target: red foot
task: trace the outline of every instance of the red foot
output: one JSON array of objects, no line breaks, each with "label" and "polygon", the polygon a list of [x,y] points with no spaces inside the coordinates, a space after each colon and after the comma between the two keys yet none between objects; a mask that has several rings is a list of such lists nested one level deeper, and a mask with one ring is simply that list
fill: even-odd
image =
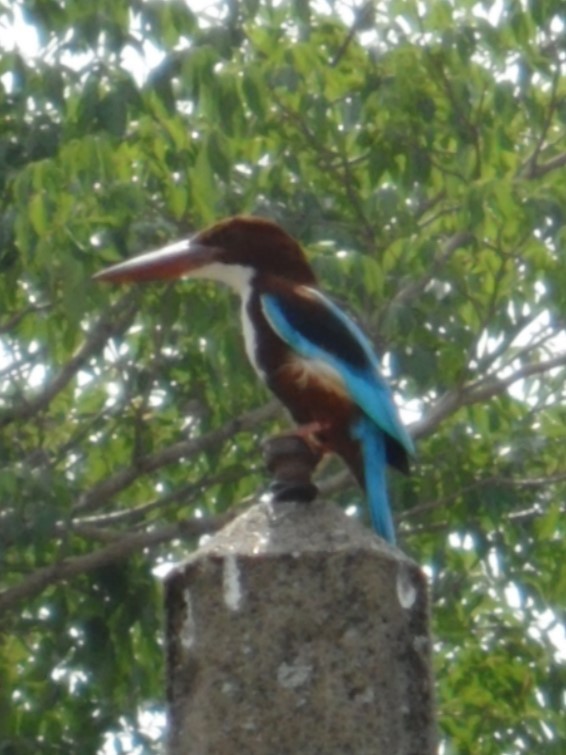
[{"label": "red foot", "polygon": [[326,444],[323,438],[325,433],[330,427],[330,423],[314,421],[297,427],[293,434],[303,439],[314,453],[321,456],[331,451],[330,447]]},{"label": "red foot", "polygon": [[318,421],[314,421],[309,423],[297,426],[295,430],[292,434],[298,435],[300,437],[308,437],[308,436],[326,431],[330,427],[329,423],[323,423]]}]

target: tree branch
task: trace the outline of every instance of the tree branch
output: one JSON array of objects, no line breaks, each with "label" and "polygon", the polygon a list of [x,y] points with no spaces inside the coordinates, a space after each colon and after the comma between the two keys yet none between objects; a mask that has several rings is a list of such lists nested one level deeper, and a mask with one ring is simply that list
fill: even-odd
[{"label": "tree branch", "polygon": [[535,375],[545,373],[553,369],[566,366],[566,352],[551,359],[540,362],[529,364],[517,369],[514,373],[507,378],[499,378],[496,376],[488,376],[477,381],[468,386],[465,390],[466,395],[465,404],[471,404],[486,400],[500,394],[511,385],[519,380],[534,376]]},{"label": "tree branch", "polygon": [[444,266],[457,249],[470,243],[474,239],[474,235],[468,231],[460,231],[451,236],[444,244],[435,257],[426,275],[423,275],[420,279],[413,281],[403,288],[399,290],[388,304],[388,308],[403,306],[414,299],[419,296],[433,278],[436,273]]},{"label": "tree branch", "polygon": [[159,529],[126,535],[103,547],[88,554],[63,560],[36,570],[18,584],[0,592],[0,613],[15,607],[20,603],[32,599],[48,587],[125,558],[138,551],[180,538],[189,539],[216,532],[237,514],[234,510],[221,516],[195,519],[165,526]]},{"label": "tree branch", "polygon": [[124,296],[115,304],[111,307],[109,312],[96,323],[81,346],[72,358],[64,365],[56,376],[44,387],[42,391],[33,397],[22,401],[17,405],[0,413],[0,428],[19,420],[27,420],[48,407],[52,400],[66,387],[76,374],[88,361],[95,354],[99,352],[110,337],[124,331],[129,325],[136,311],[134,292],[130,292]]},{"label": "tree branch", "polygon": [[543,163],[538,163],[529,168],[527,175],[527,178],[532,179],[540,178],[555,170],[566,166],[566,153],[561,153]]},{"label": "tree branch", "polygon": [[140,457],[130,466],[122,469],[96,485],[81,496],[71,509],[75,513],[84,513],[101,507],[114,495],[128,486],[141,475],[150,473],[162,467],[216,447],[240,431],[253,429],[262,423],[277,416],[280,410],[278,403],[274,399],[262,407],[249,411],[202,436],[178,442],[156,452]]},{"label": "tree branch", "polygon": [[459,386],[446,392],[432,408],[426,417],[410,426],[411,435],[415,438],[423,437],[430,434],[444,419],[465,406],[488,400],[502,393],[514,383],[522,379],[547,372],[553,369],[566,366],[566,352],[552,359],[523,366],[507,378],[499,378],[495,376],[487,376],[467,385]]},{"label": "tree branch", "polygon": [[[222,483],[237,482],[241,481],[247,474],[251,474],[251,470],[236,472],[232,470],[218,475],[206,476],[195,482],[184,485],[158,498],[138,506],[129,507],[123,510],[113,511],[104,514],[78,518],[72,521],[70,526],[73,531],[77,531],[84,526],[93,527],[93,531],[99,528],[126,524],[131,527],[134,523],[143,520],[146,515],[155,511],[161,511],[172,504],[178,504],[179,500],[185,505],[196,496],[212,486]],[[69,524],[61,523],[62,527],[68,528]]]},{"label": "tree branch", "polygon": [[[418,504],[400,514],[398,520],[402,521],[427,514],[432,511],[445,507],[463,495],[493,485],[507,488],[520,489],[535,489],[566,481],[566,471],[542,477],[534,478],[507,478],[500,475],[494,475],[477,481],[463,487],[451,494],[439,499]],[[509,514],[511,519],[513,514]]]}]

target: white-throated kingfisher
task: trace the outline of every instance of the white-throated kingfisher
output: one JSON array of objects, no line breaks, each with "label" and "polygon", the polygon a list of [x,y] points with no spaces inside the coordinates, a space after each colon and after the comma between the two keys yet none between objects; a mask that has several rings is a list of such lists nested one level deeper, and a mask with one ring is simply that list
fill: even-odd
[{"label": "white-throated kingfisher", "polygon": [[399,417],[388,386],[380,372],[378,359],[365,335],[332,301],[319,291],[315,276],[300,245],[278,225],[268,220],[252,217],[239,216],[224,220],[190,238],[115,265],[97,274],[95,279],[120,283],[172,279],[186,276],[214,280],[228,285],[239,294],[246,352],[258,375],[287,408],[299,426],[298,431],[321,452],[333,452],[341,456],[366,492],[374,528],[379,535],[392,544],[396,541],[386,484],[386,462],[404,472],[408,471],[408,456],[414,452],[412,440]]}]

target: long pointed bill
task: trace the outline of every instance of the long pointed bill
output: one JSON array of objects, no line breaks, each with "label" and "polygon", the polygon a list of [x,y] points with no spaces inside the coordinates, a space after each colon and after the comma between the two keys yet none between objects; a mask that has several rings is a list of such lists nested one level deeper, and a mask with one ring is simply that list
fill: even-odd
[{"label": "long pointed bill", "polygon": [[106,281],[116,283],[178,279],[214,262],[219,249],[186,239],[164,247],[158,250],[146,253],[104,269],[93,276],[94,280]]}]

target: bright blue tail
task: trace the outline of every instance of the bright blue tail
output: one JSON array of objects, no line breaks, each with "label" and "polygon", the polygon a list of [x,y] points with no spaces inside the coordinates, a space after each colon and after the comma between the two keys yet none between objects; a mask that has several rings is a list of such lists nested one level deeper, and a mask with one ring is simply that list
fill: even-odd
[{"label": "bright blue tail", "polygon": [[364,415],[355,424],[352,429],[352,436],[360,441],[364,467],[366,494],[373,526],[377,534],[393,545],[396,541],[394,527],[388,497],[386,483],[386,460],[385,437],[383,431],[368,417]]}]

